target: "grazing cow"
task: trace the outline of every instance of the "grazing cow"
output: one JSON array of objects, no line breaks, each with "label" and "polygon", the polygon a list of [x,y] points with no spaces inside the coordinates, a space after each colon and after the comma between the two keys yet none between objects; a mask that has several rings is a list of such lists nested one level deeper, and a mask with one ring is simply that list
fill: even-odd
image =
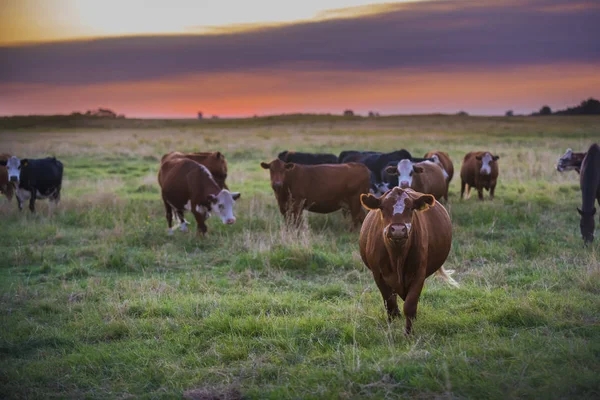
[{"label": "grazing cow", "polygon": [[201,152],[183,153],[174,151],[163,155],[161,162],[162,163],[167,160],[178,158],[187,158],[197,162],[205,166],[211,173],[214,179],[221,189],[229,189],[225,182],[228,172],[227,162],[224,156],[221,152]]},{"label": "grazing cow", "polygon": [[276,197],[281,214],[285,217],[287,221],[299,226],[301,221],[303,209],[318,213],[329,213],[342,209],[348,210],[357,228],[365,217],[360,202],[360,194],[369,192],[369,170],[362,164],[354,163],[319,165],[303,165],[291,163],[285,163],[278,158],[269,163],[261,162],[261,168],[270,170],[271,185]]},{"label": "grazing cow", "polygon": [[579,175],[583,159],[586,155],[586,153],[578,152],[580,153],[573,153],[572,149],[568,148],[563,156],[560,157],[556,166],[556,170],[559,172],[563,172],[571,170],[575,170]]},{"label": "grazing cow", "polygon": [[352,150],[348,151],[342,151],[338,157],[338,163],[359,162],[363,162],[368,156],[376,154],[382,154],[381,152],[367,151],[357,151]]},{"label": "grazing cow", "polygon": [[[4,194],[9,201],[11,201],[14,193],[14,188],[13,184],[9,182],[7,168],[4,166],[0,166],[0,193]],[[10,154],[0,154],[0,162],[6,162],[11,156]]]},{"label": "grazing cow", "polygon": [[428,161],[416,163],[406,159],[398,162],[396,166],[387,166],[386,173],[390,175],[398,175],[398,186],[403,189],[410,188],[418,192],[429,194],[433,195],[438,200],[443,197],[447,202],[447,184],[441,168],[435,163]]},{"label": "grazing cow", "polygon": [[404,302],[404,313],[406,320],[406,333],[410,334],[413,321],[416,317],[418,301],[426,278],[436,272],[445,280],[454,286],[458,285],[442,267],[450,251],[452,238],[452,225],[446,209],[431,195],[395,187],[380,198],[370,195],[361,195],[361,202],[369,211],[363,223],[359,240],[361,257],[365,265],[369,268],[382,295],[389,319],[400,316],[396,295],[400,296]]},{"label": "grazing cow", "polygon": [[476,188],[478,192],[478,196],[479,200],[483,200],[483,189],[489,190],[490,194],[490,199],[494,199],[494,193],[497,182],[498,173],[498,166],[497,161],[500,156],[494,156],[489,152],[480,151],[478,152],[470,152],[465,155],[461,168],[461,200],[464,196],[465,188],[468,184],[467,193],[468,197],[472,186]]},{"label": "grazing cow", "polygon": [[232,224],[236,221],[233,211],[234,201],[240,198],[240,193],[222,189],[216,182],[207,167],[188,158],[176,157],[162,162],[159,170],[158,179],[166,212],[166,217],[169,229],[169,234],[173,234],[173,211],[181,224],[181,230],[186,232],[188,223],[184,218],[184,210],[191,211],[195,218],[198,226],[197,233],[203,235],[208,231],[204,221],[209,218],[211,213],[218,215],[224,224]]},{"label": "grazing cow", "polygon": [[278,158],[284,162],[294,163],[298,164],[309,165],[332,164],[338,164],[338,159],[334,154],[326,153],[322,153],[316,154],[291,151],[285,151],[278,154]]},{"label": "grazing cow", "polygon": [[595,226],[594,217],[596,210],[594,206],[596,200],[600,206],[600,148],[597,144],[593,144],[589,149],[581,165],[580,186],[582,193],[582,207],[578,211],[581,217],[580,222],[580,230],[585,243],[592,243],[594,236],[594,230]]},{"label": "grazing cow", "polygon": [[49,202],[57,204],[60,200],[60,194],[62,182],[63,168],[63,164],[55,158],[33,159],[20,159],[14,156],[5,161],[0,161],[0,165],[7,167],[7,173],[9,182],[15,186],[19,210],[23,209],[23,201],[29,199],[29,208],[31,212],[35,212],[35,200],[49,198]]}]

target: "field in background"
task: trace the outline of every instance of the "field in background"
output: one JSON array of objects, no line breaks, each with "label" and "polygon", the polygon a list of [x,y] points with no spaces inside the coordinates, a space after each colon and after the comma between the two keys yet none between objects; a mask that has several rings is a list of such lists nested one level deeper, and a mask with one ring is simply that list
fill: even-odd
[{"label": "field in background", "polygon": [[[66,166],[61,205],[51,214],[45,201],[38,201],[36,216],[0,199],[0,366],[0,393],[10,398],[120,398],[129,396],[210,398],[356,398],[437,397],[496,398],[591,398],[600,396],[600,263],[598,239],[589,248],[583,248],[576,209],[581,204],[577,173],[558,174],[553,167],[568,146],[581,152],[600,139],[600,117],[523,117],[501,118],[433,116],[358,118],[292,116],[237,121],[163,121],[117,120],[81,125],[13,125],[0,120],[0,151],[31,158],[54,155]],[[454,269],[461,288],[455,290],[432,276],[425,284],[413,337],[403,336],[404,319],[388,324],[379,292],[358,254],[358,232],[349,232],[350,223],[340,212],[328,215],[309,214],[306,226],[297,233],[284,228],[265,171],[258,165],[285,149],[336,153],[348,149],[386,151],[405,148],[418,157],[433,149],[448,151],[456,166],[448,207],[454,226],[453,247],[445,268]],[[160,156],[169,150],[222,151],[229,161],[229,187],[243,194],[236,208],[237,223],[230,227],[211,217],[206,238],[179,232],[169,237],[156,178]],[[467,151],[488,149],[499,155],[500,178],[494,202],[458,201],[460,160]]]}]

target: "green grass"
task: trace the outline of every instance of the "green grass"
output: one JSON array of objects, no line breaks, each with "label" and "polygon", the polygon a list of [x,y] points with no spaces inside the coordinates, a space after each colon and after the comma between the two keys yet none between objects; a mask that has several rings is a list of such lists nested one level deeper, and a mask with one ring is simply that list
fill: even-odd
[{"label": "green grass", "polygon": [[[582,151],[600,137],[600,119],[591,117],[505,118],[417,116],[372,119],[290,116],[278,119],[195,123],[116,121],[122,125],[73,130],[67,126],[0,131],[1,151],[29,157],[55,155],[66,165],[62,204],[50,215],[46,201],[39,201],[36,216],[0,199],[0,393],[7,398],[218,398],[453,398],[597,398],[600,392],[600,269],[598,242],[585,249],[580,236],[576,208],[581,202],[576,173],[560,174],[554,171],[555,160],[569,147]],[[404,320],[388,323],[378,289],[358,254],[358,234],[341,214],[308,215],[307,225],[296,233],[285,228],[260,161],[273,159],[277,152],[287,148],[306,151],[406,148],[417,156],[435,148],[448,151],[456,168],[448,207],[453,223],[453,248],[446,263],[462,286],[455,290],[432,276],[425,284],[412,337],[404,337]],[[169,237],[156,179],[160,155],[173,150],[222,150],[229,160],[231,189],[242,193],[233,227],[210,218],[207,238],[179,232]],[[465,152],[487,148],[500,155],[500,182],[493,201],[458,200],[460,162]]]}]

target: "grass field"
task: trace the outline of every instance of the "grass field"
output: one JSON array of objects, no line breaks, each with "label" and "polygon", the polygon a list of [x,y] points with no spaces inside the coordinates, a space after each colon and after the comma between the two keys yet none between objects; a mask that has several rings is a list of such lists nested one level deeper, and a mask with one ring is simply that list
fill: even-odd
[{"label": "grass field", "polygon": [[[1,151],[31,158],[54,155],[65,164],[62,204],[51,214],[46,201],[38,201],[36,216],[0,199],[0,322],[0,397],[11,398],[273,398],[493,398],[600,398],[600,245],[583,247],[576,208],[581,203],[577,173],[558,174],[553,166],[568,146],[581,152],[600,139],[600,117],[528,117],[498,118],[443,116],[414,116],[371,119],[302,116],[242,121],[119,121],[62,128],[31,124],[25,130],[6,123],[0,133]],[[453,221],[453,248],[445,265],[462,286],[455,290],[433,276],[426,281],[412,337],[404,337],[404,318],[388,324],[379,290],[358,256],[358,232],[349,232],[350,223],[340,212],[328,215],[309,214],[305,228],[291,232],[282,225],[267,173],[258,165],[285,149],[337,152],[348,149],[388,150],[401,148],[419,156],[434,148],[449,152],[456,168],[448,209]],[[208,237],[179,232],[169,237],[156,178],[160,156],[170,150],[196,151],[221,150],[229,160],[229,187],[243,194],[236,207],[237,224],[225,227],[217,217],[208,220]],[[467,151],[488,149],[499,155],[500,176],[495,201],[458,200],[460,160]]]}]

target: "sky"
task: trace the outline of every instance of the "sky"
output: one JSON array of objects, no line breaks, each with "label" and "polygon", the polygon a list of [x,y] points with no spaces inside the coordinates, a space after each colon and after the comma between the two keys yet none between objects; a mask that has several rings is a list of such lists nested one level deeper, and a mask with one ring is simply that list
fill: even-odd
[{"label": "sky", "polygon": [[517,113],[530,113],[547,104],[555,110],[575,105],[590,97],[600,98],[600,0],[428,0],[385,3],[359,0],[271,1],[115,0],[0,0],[0,115],[69,113],[104,107],[131,117],[154,118],[194,118],[197,112],[224,117],[235,117],[287,113],[342,113],[346,108],[362,114],[373,111],[385,114],[446,113],[465,111],[474,115],[500,115],[509,109]]}]

